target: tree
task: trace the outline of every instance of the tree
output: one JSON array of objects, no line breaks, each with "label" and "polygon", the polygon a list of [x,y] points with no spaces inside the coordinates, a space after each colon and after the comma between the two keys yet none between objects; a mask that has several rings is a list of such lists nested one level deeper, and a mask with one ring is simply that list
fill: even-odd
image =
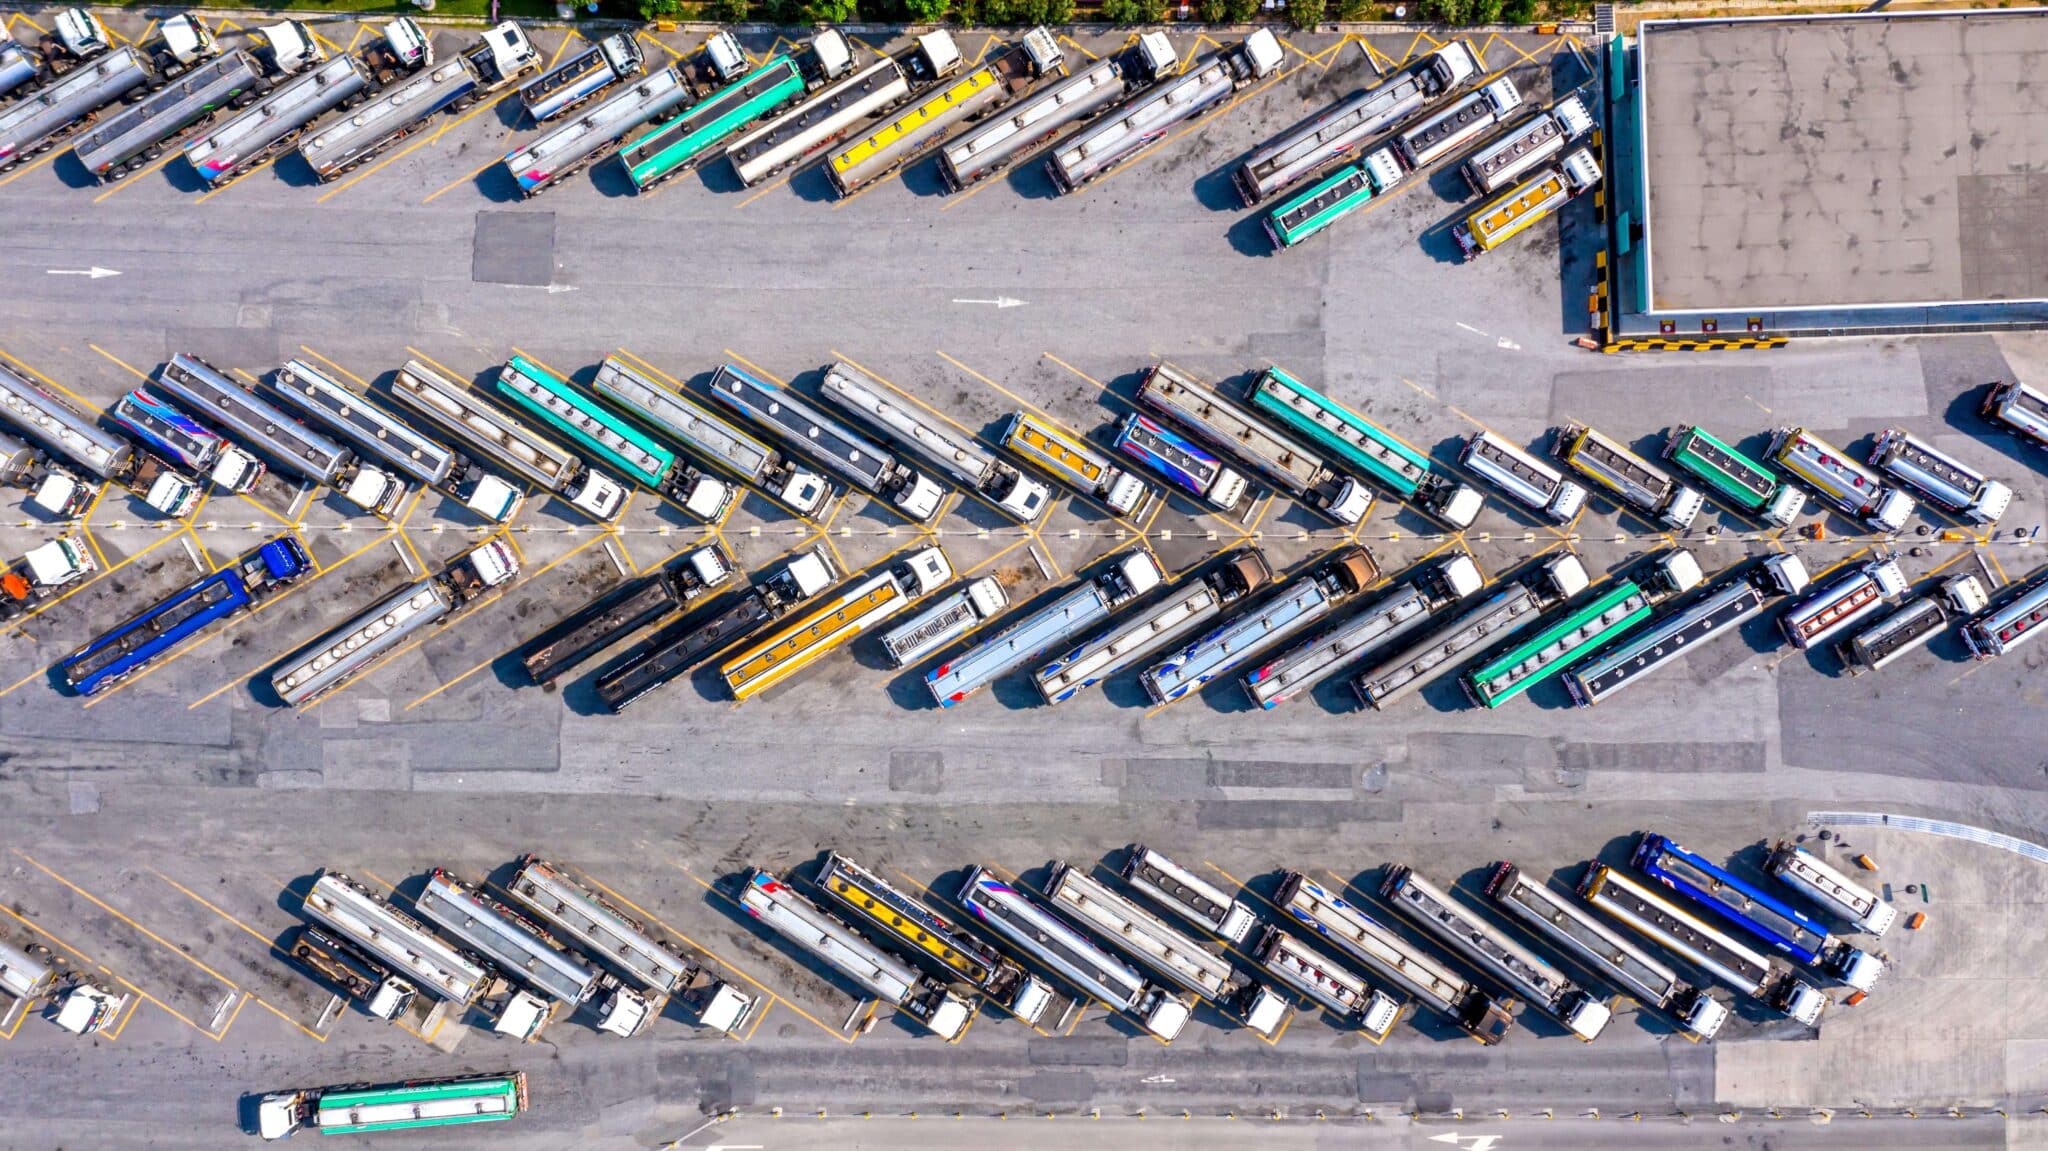
[{"label": "tree", "polygon": [[1059,25],[1071,23],[1074,11],[1074,0],[1046,0],[1041,24]]},{"label": "tree", "polygon": [[904,7],[911,22],[929,24],[935,24],[943,21],[950,6],[950,0],[905,0]]},{"label": "tree", "polygon": [[1288,14],[1297,28],[1308,29],[1320,24],[1325,19],[1326,9],[1326,0],[1290,0]]},{"label": "tree", "polygon": [[1228,22],[1234,24],[1248,23],[1258,16],[1260,9],[1259,0],[1226,0],[1225,6]]},{"label": "tree", "polygon": [[678,15],[681,11],[681,0],[639,0],[638,5],[641,18],[648,21]]},{"label": "tree", "polygon": [[1104,17],[1113,23],[1124,24],[1160,23],[1165,18],[1166,0],[1105,0],[1103,11]]},{"label": "tree", "polygon": [[1229,15],[1227,0],[1199,0],[1198,9],[1198,16],[1201,21],[1211,24],[1220,24],[1225,22]]},{"label": "tree", "polygon": [[803,21],[813,24],[837,24],[854,22],[858,17],[856,0],[802,0]]},{"label": "tree", "polygon": [[1533,22],[1537,13],[1537,0],[1508,0],[1502,7],[1501,18],[1503,22],[1513,24],[1524,24]]},{"label": "tree", "polygon": [[732,24],[744,22],[750,17],[750,0],[710,0],[705,9],[704,14],[709,21],[724,24]]}]

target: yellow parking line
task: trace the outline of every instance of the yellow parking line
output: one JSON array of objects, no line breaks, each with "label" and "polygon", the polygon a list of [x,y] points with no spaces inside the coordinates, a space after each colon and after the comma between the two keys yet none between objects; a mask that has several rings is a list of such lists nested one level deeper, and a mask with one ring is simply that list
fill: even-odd
[{"label": "yellow parking line", "polygon": [[445,193],[472,181],[492,167],[503,163],[503,156],[497,156],[461,177],[437,190],[421,201],[422,206],[431,203]]},{"label": "yellow parking line", "polygon": [[[329,566],[315,573],[313,577],[295,584],[277,596],[256,607],[245,619],[268,609],[302,588],[310,586],[369,550],[388,541],[392,534],[392,529],[386,529],[373,539]],[[188,710],[194,709],[249,680],[262,671],[265,664],[234,679],[188,705]],[[206,641],[225,634],[227,629],[207,635]],[[173,654],[172,659],[184,655],[182,651]]]},{"label": "yellow parking line", "polygon": [[142,934],[234,990],[240,990],[237,984],[191,955],[183,948],[170,942],[54,871],[16,847],[15,854],[48,876]]},{"label": "yellow parking line", "polygon": [[785,175],[774,183],[761,188],[745,200],[735,206],[735,210],[742,209],[764,196],[787,185],[796,174],[792,173]]},{"label": "yellow parking line", "polygon": [[[511,652],[526,646],[529,641],[523,641],[514,647],[478,663],[409,703],[404,710],[409,711],[454,687]],[[598,535],[578,546],[562,556],[534,572],[520,583],[525,584],[572,557],[609,537],[605,535]]]},{"label": "yellow parking line", "polygon": [[237,918],[161,872],[151,867],[151,873],[172,887],[267,946],[272,945],[272,940],[249,926]]},{"label": "yellow parking line", "polygon": [[125,176],[94,198],[93,203],[98,204],[126,188],[140,182],[141,178],[158,172],[171,163],[185,154],[181,149],[173,149],[162,158],[143,170]]},{"label": "yellow parking line", "polygon": [[[851,1044],[857,1039],[857,1035],[849,1037],[840,1030],[822,1022],[793,1002],[773,992],[732,965],[725,964],[764,992],[844,1043]],[[744,910],[743,906],[729,896],[684,867],[671,861],[672,865],[712,894],[737,908]],[[682,933],[668,930],[680,937]]]},{"label": "yellow parking line", "polygon": [[724,348],[724,354],[756,374],[780,386],[787,386],[785,380],[766,371],[729,348]]},{"label": "yellow parking line", "polygon": [[405,149],[356,174],[352,178],[320,196],[316,203],[324,203],[373,174],[428,145],[438,143],[446,133],[484,113],[493,110],[517,93],[514,89],[489,102],[478,105],[462,115],[446,120],[436,129]]},{"label": "yellow parking line", "polygon": [[304,1024],[260,997],[252,996],[257,1003],[278,1017],[317,1041],[323,1043],[327,1042],[327,1037],[306,1027]]},{"label": "yellow parking line", "polygon": [[580,40],[588,40],[572,28],[564,37],[561,43],[551,58],[545,71],[551,71],[557,66],[571,44]]},{"label": "yellow parking line", "polygon": [[[91,414],[105,416],[105,411],[96,404],[54,380],[11,353],[0,349],[0,357],[22,370],[38,382],[60,393]],[[100,349],[96,345],[88,344],[89,347],[112,360],[140,378],[147,380],[148,376]]]}]

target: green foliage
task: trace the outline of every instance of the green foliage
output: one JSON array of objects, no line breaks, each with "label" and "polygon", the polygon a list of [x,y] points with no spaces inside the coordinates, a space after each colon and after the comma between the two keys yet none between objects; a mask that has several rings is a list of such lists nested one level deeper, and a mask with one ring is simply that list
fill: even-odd
[{"label": "green foliage", "polygon": [[1199,0],[1197,11],[1200,21],[1211,24],[1219,24],[1225,22],[1228,17],[1228,6],[1226,0]]},{"label": "green foliage", "polygon": [[1511,24],[1524,24],[1534,22],[1538,9],[1538,0],[1506,0],[1502,7],[1501,21]]},{"label": "green foliage", "polygon": [[[729,24],[745,22],[751,14],[750,0],[709,0],[703,12],[704,18],[716,23]],[[680,0],[665,0],[679,6]],[[647,1],[643,0],[643,10]]]},{"label": "green foliage", "polygon": [[1429,0],[1428,11],[1444,23],[1452,25],[1469,25],[1497,23],[1502,15],[1503,0]]},{"label": "green foliage", "polygon": [[1297,28],[1311,28],[1324,21],[1326,14],[1326,0],[1289,0],[1288,15]]},{"label": "green foliage", "polygon": [[1256,18],[1260,10],[1259,0],[1225,0],[1225,7],[1227,22],[1235,24],[1249,23]]},{"label": "green foliage", "polygon": [[853,22],[858,19],[856,0],[801,0],[802,21],[812,24],[836,24]]},{"label": "green foliage", "polygon": [[1074,15],[1074,0],[1045,0],[1041,23],[1053,25],[1058,25],[1071,23]]},{"label": "green foliage", "polygon": [[903,6],[909,20],[916,23],[935,24],[944,20],[951,5],[949,0],[904,0]]},{"label": "green foliage", "polygon": [[638,9],[642,20],[651,20],[675,16],[682,12],[682,0],[638,0]]},{"label": "green foliage", "polygon": [[1022,17],[1022,9],[1026,6],[1019,0],[983,0],[982,9],[982,21],[989,26],[1004,26],[1018,23]]},{"label": "green foliage", "polygon": [[1165,17],[1167,0],[1105,0],[1102,11],[1105,19],[1118,24],[1141,24],[1162,22]]}]

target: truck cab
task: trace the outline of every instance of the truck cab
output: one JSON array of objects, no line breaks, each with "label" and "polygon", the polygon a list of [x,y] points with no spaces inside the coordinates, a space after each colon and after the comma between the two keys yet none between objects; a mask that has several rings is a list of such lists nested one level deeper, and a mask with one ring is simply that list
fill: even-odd
[{"label": "truck cab", "polygon": [[1151,32],[1142,35],[1133,50],[1138,74],[1154,82],[1176,75],[1180,69],[1180,56],[1166,35],[1160,32]]},{"label": "truck cab", "polygon": [[224,490],[236,493],[245,493],[253,489],[266,471],[265,465],[251,454],[233,445],[228,445],[223,448],[208,474],[208,480]]},{"label": "truck cab", "polygon": [[638,1033],[658,1015],[658,1006],[641,993],[612,979],[606,988],[592,1001],[598,1020],[598,1031],[622,1037],[630,1037]]},{"label": "truck cab", "polygon": [[921,473],[915,473],[910,483],[894,492],[894,501],[899,508],[919,523],[930,523],[937,515],[947,492],[945,488],[929,477]]},{"label": "truck cab", "polygon": [[129,1000],[127,995],[116,995],[90,982],[82,980],[75,984],[55,1008],[51,1018],[58,1026],[78,1036],[90,1035],[106,1029],[118,1016]]},{"label": "truck cab", "polygon": [[1014,472],[1012,481],[1009,486],[996,500],[998,506],[1024,523],[1035,523],[1048,509],[1052,500],[1052,490],[1045,484],[1020,472]]},{"label": "truck cab", "polygon": [[1357,479],[1347,477],[1342,484],[1326,509],[1329,515],[1340,523],[1346,525],[1354,525],[1362,521],[1371,508],[1374,498],[1373,490]]},{"label": "truck cab", "polygon": [[60,11],[54,19],[52,32],[42,37],[39,46],[44,59],[55,73],[61,74],[109,50],[112,45],[110,34],[97,15],[83,8],[71,8]]},{"label": "truck cab", "polygon": [[153,55],[159,74],[168,79],[177,76],[193,66],[215,57],[220,51],[215,33],[191,14],[180,14],[164,20],[159,27],[159,42]]},{"label": "truck cab", "polygon": [[73,582],[96,570],[97,564],[86,547],[70,537],[60,537],[27,552],[11,574],[25,573],[29,583],[35,588],[47,591]]},{"label": "truck cab", "polygon": [[721,30],[705,40],[703,51],[713,74],[720,84],[730,84],[747,74],[753,67],[752,62],[731,31]]},{"label": "truck cab", "polygon": [[811,87],[816,88],[840,78],[852,70],[854,63],[853,49],[844,34],[836,29],[828,28],[813,38],[810,43],[810,55],[813,68]]},{"label": "truck cab", "polygon": [[691,553],[686,562],[690,570],[706,589],[718,586],[732,576],[735,568],[721,547],[714,545],[701,548]]},{"label": "truck cab", "polygon": [[283,1139],[295,1132],[305,1122],[311,1119],[317,1098],[314,1093],[305,1091],[266,1094],[259,1102],[257,1107],[258,1133],[264,1141],[273,1141]]},{"label": "truck cab", "polygon": [[928,547],[915,552],[904,561],[899,569],[913,597],[930,594],[950,581],[954,575],[951,565],[943,550],[938,547]]},{"label": "truck cab", "polygon": [[786,587],[785,598],[792,602],[808,599],[821,593],[839,579],[840,575],[824,549],[817,548],[791,560],[773,582]]},{"label": "truck cab", "polygon": [[90,507],[97,488],[67,470],[50,468],[36,485],[28,502],[51,517],[61,520],[71,520],[79,517]]},{"label": "truck cab", "polygon": [[1470,49],[1464,41],[1460,40],[1446,45],[1432,53],[1427,66],[1438,85],[1438,91],[1448,91],[1457,87],[1478,74],[1478,67]]},{"label": "truck cab", "polygon": [[478,44],[465,54],[478,71],[486,89],[495,89],[541,67],[545,60],[518,23],[505,21],[485,31]]},{"label": "truck cab", "polygon": [[751,1017],[757,1005],[756,1000],[723,981],[717,981],[696,1004],[700,1023],[705,1027],[727,1034],[733,1034]]},{"label": "truck cab", "polygon": [[258,28],[253,35],[264,44],[270,67],[278,75],[291,75],[325,61],[327,57],[325,49],[313,36],[307,25],[297,19]]},{"label": "truck cab", "polygon": [[603,522],[610,522],[622,511],[628,493],[626,489],[608,476],[594,470],[586,472],[577,485],[561,493],[570,504]]},{"label": "truck cab", "polygon": [[1057,993],[1049,982],[1035,975],[1027,975],[1017,988],[1008,1006],[1009,1010],[1028,1025],[1035,1025],[1043,1019],[1047,1011],[1057,998]]},{"label": "truck cab", "polygon": [[1762,563],[1767,582],[1781,595],[1795,595],[1807,588],[1810,579],[1802,561],[1794,554],[1782,553],[1767,557]]},{"label": "truck cab", "polygon": [[153,456],[148,456],[130,479],[130,490],[138,492],[146,505],[172,518],[181,518],[197,507],[204,493],[198,483],[180,474]]},{"label": "truck cab", "polygon": [[519,989],[511,991],[500,1007],[498,1017],[493,1029],[496,1033],[511,1036],[523,1042],[535,1038],[554,1015],[558,1005],[527,990]]},{"label": "truck cab", "polygon": [[499,586],[512,580],[521,571],[516,554],[502,541],[492,540],[472,550],[450,567],[449,576],[470,591]]},{"label": "truck cab", "polygon": [[737,496],[737,489],[732,485],[708,474],[702,476],[690,486],[684,506],[692,514],[713,523],[721,517]]},{"label": "truck cab", "polygon": [[1276,1037],[1280,1029],[1292,1013],[1292,1005],[1289,1000],[1261,984],[1254,983],[1246,986],[1239,994],[1235,1002],[1238,1013],[1249,1029],[1270,1041]]},{"label": "truck cab", "polygon": [[407,488],[398,478],[379,469],[368,467],[359,467],[340,490],[341,495],[356,506],[386,518],[393,516],[407,494]]},{"label": "truck cab", "polygon": [[523,506],[526,494],[500,477],[485,473],[470,488],[462,503],[464,507],[494,523],[509,523]]},{"label": "truck cab", "polygon": [[389,84],[398,77],[432,65],[434,61],[432,41],[415,19],[402,15],[386,25],[382,37],[360,50],[360,59],[379,85]]}]

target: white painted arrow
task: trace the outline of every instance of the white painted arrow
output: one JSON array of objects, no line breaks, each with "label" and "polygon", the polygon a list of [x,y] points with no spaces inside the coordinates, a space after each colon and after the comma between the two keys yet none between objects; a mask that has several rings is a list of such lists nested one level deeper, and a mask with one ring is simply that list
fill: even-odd
[{"label": "white painted arrow", "polygon": [[88,269],[48,269],[45,274],[57,275],[86,276],[94,280],[102,278],[117,276],[123,273],[115,270],[94,266]]},{"label": "white painted arrow", "polygon": [[1492,1151],[1501,1141],[1502,1136],[1492,1135],[1462,1136],[1454,1132],[1430,1136],[1429,1141],[1453,1144],[1463,1151]]},{"label": "white painted arrow", "polygon": [[549,294],[557,294],[567,292],[572,292],[578,290],[575,285],[568,285],[551,283],[546,286],[546,292]]},{"label": "white painted arrow", "polygon": [[1011,308],[1025,305],[1025,301],[1007,297],[1000,297],[993,299],[953,299],[952,302],[958,304],[989,305],[1001,309]]}]

